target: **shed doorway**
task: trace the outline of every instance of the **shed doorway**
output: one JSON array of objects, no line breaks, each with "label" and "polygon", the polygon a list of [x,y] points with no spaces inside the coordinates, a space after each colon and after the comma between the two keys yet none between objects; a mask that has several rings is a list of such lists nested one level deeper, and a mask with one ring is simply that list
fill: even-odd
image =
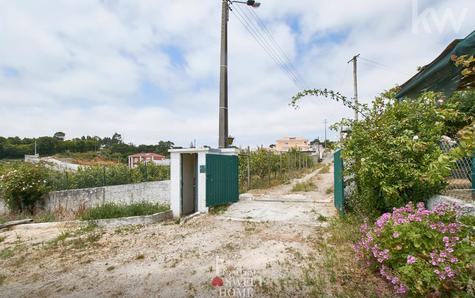
[{"label": "shed doorway", "polygon": [[181,154],[181,164],[182,186],[181,184],[182,215],[188,215],[197,212],[197,197],[198,189],[197,191],[198,163],[198,154],[194,153],[187,154]]}]

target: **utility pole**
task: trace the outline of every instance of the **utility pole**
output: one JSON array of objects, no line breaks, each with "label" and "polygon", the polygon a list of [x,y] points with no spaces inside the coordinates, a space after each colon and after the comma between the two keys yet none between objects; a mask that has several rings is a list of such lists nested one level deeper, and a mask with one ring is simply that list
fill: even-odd
[{"label": "utility pole", "polygon": [[355,120],[358,121],[358,90],[357,71],[357,59],[359,58],[360,54],[359,54],[355,56],[350,60],[349,59],[348,63],[353,62],[353,68],[354,86],[354,94],[355,112]]},{"label": "utility pole", "polygon": [[327,143],[327,119],[325,119],[324,122],[324,129],[325,133],[324,144],[324,150],[326,149]]},{"label": "utility pole", "polygon": [[219,148],[226,148],[228,145],[228,26],[229,18],[230,4],[244,4],[253,8],[258,8],[261,4],[253,0],[242,1],[234,0],[222,0],[222,8],[221,31],[221,45],[220,68],[220,88],[219,111]]},{"label": "utility pole", "polygon": [[222,0],[222,9],[221,32],[221,47],[220,70],[220,88],[219,111],[219,148],[227,148],[228,126],[228,59],[227,55],[228,49],[228,31],[229,11],[229,7],[228,0]]}]

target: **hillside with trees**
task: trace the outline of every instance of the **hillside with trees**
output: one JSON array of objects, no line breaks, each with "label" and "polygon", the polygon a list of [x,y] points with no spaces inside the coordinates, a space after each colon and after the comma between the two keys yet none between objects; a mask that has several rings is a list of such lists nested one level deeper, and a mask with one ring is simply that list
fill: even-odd
[{"label": "hillside with trees", "polygon": [[57,132],[52,136],[44,136],[36,138],[4,137],[0,137],[0,159],[21,159],[27,154],[33,154],[35,151],[35,141],[36,143],[36,152],[42,156],[60,155],[65,156],[88,153],[89,158],[100,157],[104,159],[117,160],[125,163],[128,155],[143,152],[152,152],[168,156],[168,150],[175,144],[170,141],[160,141],[156,144],[152,145],[135,145],[131,143],[125,143],[119,133],[114,133],[113,137],[83,136],[80,138],[66,139],[66,134],[63,132]]}]

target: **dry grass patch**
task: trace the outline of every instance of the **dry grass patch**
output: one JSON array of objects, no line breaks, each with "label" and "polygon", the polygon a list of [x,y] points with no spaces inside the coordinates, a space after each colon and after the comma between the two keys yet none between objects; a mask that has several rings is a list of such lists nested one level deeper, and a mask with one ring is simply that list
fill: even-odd
[{"label": "dry grass patch", "polygon": [[330,172],[330,169],[331,165],[329,164],[324,164],[326,165],[322,166],[321,170],[318,172],[321,174],[325,174]]},{"label": "dry grass patch", "polygon": [[318,188],[317,187],[312,181],[305,181],[307,182],[298,183],[294,185],[291,191],[292,192],[307,192],[314,191]]},{"label": "dry grass patch", "polygon": [[103,229],[98,229],[97,225],[91,224],[83,227],[76,230],[66,231],[62,232],[59,236],[52,240],[47,243],[45,247],[47,249],[63,248],[64,249],[74,249],[79,250],[91,247],[97,244],[97,243],[102,237],[104,233]]},{"label": "dry grass patch", "polygon": [[0,287],[2,285],[7,277],[8,276],[6,276],[2,274],[0,274]]},{"label": "dry grass patch", "polygon": [[318,297],[393,297],[392,291],[387,286],[384,280],[369,270],[361,267],[355,257],[355,253],[352,246],[358,239],[360,222],[358,219],[350,217],[341,219],[334,219],[328,228],[324,228],[324,233],[329,236],[325,237],[316,236],[310,241],[315,253],[307,257],[303,271],[305,285],[309,288],[311,296]]}]

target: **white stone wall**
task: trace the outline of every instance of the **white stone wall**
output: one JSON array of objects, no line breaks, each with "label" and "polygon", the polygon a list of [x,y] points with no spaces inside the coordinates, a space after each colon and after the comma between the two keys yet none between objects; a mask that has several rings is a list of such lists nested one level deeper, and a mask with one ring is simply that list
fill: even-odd
[{"label": "white stone wall", "polygon": [[454,205],[460,208],[460,212],[463,214],[471,215],[475,215],[475,204],[473,201],[469,202],[464,201],[459,199],[447,196],[440,195],[436,195],[429,199],[427,203],[427,207],[430,211],[437,207],[437,205],[441,204],[445,204]]},{"label": "white stone wall", "polygon": [[8,210],[4,203],[2,198],[0,196],[0,215],[6,214]]},{"label": "white stone wall", "polygon": [[151,182],[93,188],[61,191],[51,192],[45,203],[44,209],[51,211],[64,210],[68,212],[76,212],[84,208],[99,206],[105,203],[130,204],[136,202],[145,202],[166,204],[170,204],[170,181],[160,181],[156,182]]},{"label": "white stone wall", "polygon": [[[166,204],[170,204],[170,181],[160,181],[156,182],[150,182],[135,184],[122,185],[60,191],[51,192],[46,199],[42,208],[50,212],[61,211],[74,213],[84,208],[88,208],[98,206],[104,203],[113,202],[119,204],[129,204],[135,202],[145,202]],[[9,212],[0,197],[0,215]]]}]

